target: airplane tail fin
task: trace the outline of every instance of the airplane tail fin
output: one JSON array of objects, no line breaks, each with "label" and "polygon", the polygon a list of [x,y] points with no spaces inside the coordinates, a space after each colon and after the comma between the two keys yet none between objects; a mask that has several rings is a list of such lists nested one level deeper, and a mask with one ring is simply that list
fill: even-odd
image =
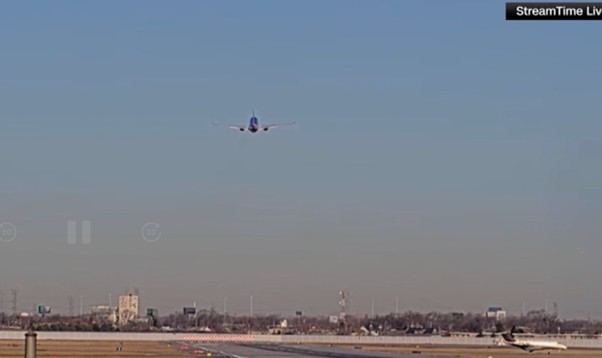
[{"label": "airplane tail fin", "polygon": [[503,336],[501,337],[503,337],[505,341],[510,342],[514,342],[516,340],[511,333],[505,333],[501,335]]}]

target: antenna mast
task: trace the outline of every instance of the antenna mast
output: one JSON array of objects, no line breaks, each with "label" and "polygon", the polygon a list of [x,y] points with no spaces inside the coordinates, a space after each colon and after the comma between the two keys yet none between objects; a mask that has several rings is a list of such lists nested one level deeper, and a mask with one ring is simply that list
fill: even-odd
[{"label": "antenna mast", "polygon": [[348,294],[347,292],[343,290],[344,291],[340,291],[341,300],[339,302],[340,310],[339,319],[344,320],[346,320],[345,319],[347,315],[347,298]]},{"label": "antenna mast", "polygon": [[72,317],[74,316],[74,301],[73,296],[71,296],[68,298],[69,316]]},{"label": "antenna mast", "polygon": [[12,289],[11,291],[12,295],[12,309],[13,315],[16,315],[17,313],[17,296],[18,292],[16,289]]}]

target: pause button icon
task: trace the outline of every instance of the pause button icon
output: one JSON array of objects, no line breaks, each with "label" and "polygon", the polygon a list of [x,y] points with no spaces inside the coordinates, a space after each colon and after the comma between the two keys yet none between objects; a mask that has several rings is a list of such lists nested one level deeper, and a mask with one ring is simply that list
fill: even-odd
[{"label": "pause button icon", "polygon": [[[91,221],[87,220],[81,221],[81,244],[91,244]],[[77,244],[77,221],[73,220],[67,221],[67,240],[68,244]]]}]

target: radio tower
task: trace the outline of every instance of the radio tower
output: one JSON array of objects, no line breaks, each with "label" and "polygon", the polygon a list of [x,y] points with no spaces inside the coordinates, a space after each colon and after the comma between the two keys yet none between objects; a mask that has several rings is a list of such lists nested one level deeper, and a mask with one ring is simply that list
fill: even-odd
[{"label": "radio tower", "polygon": [[344,291],[340,291],[341,300],[339,302],[340,310],[339,319],[344,321],[347,315],[347,306],[348,292]]},{"label": "radio tower", "polygon": [[68,298],[69,316],[72,317],[74,316],[74,301],[73,296],[71,296]]},{"label": "radio tower", "polygon": [[339,333],[343,334],[347,334],[347,330],[348,326],[346,321],[348,309],[348,299],[349,293],[343,290],[340,293],[341,298],[339,302],[339,306],[340,308],[338,328]]},{"label": "radio tower", "polygon": [[12,309],[13,315],[16,315],[17,313],[17,296],[18,292],[16,289],[12,289],[11,291],[12,297]]}]

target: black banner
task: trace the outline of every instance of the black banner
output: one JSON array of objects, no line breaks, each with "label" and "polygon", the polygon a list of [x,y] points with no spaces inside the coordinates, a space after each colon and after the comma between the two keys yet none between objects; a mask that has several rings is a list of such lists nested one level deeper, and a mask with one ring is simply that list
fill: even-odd
[{"label": "black banner", "polygon": [[186,315],[195,315],[196,313],[196,308],[194,307],[183,307],[183,314]]},{"label": "black banner", "polygon": [[565,2],[559,3],[542,3],[526,2],[522,3],[514,2],[508,2],[506,5],[506,20],[602,20],[602,3],[588,3],[584,2],[576,3]]}]

